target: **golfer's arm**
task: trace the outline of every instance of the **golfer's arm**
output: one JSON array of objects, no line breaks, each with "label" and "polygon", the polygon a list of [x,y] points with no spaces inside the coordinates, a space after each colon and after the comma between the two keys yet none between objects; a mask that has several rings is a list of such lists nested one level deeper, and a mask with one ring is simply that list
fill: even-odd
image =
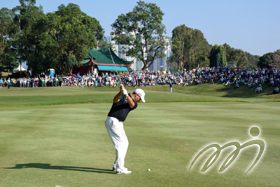
[{"label": "golfer's arm", "polygon": [[119,102],[120,98],[121,94],[122,96],[122,91],[121,91],[114,97],[113,102],[114,103],[115,103]]},{"label": "golfer's arm", "polygon": [[132,108],[136,105],[135,104],[133,100],[130,96],[127,96],[127,101],[131,109]]}]

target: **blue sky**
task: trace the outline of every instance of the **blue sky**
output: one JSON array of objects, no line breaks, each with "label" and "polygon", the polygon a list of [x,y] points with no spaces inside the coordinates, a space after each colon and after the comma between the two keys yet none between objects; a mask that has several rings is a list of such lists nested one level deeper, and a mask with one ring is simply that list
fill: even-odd
[{"label": "blue sky", "polygon": [[[269,52],[273,52],[280,48],[280,0],[175,0],[171,1],[163,0],[146,0],[145,3],[155,3],[164,12],[163,23],[166,27],[167,32],[166,36],[172,37],[172,30],[176,27],[184,24],[188,27],[201,30],[208,42],[212,45],[217,44],[221,45],[225,43],[237,49],[241,49],[255,55],[262,55]],[[117,19],[118,15],[130,12],[137,4],[137,0],[119,0],[115,1],[111,0],[36,0],[36,6],[42,5],[45,13],[56,11],[61,4],[67,5],[71,3],[79,5],[81,10],[90,16],[96,18],[104,29],[106,37],[111,31],[111,24]],[[1,0],[0,8],[5,7],[10,9],[20,4],[18,0]]]}]

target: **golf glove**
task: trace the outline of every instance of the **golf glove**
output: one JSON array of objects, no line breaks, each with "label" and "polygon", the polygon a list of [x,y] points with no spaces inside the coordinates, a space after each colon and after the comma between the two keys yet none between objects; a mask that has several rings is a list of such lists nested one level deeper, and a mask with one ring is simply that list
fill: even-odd
[{"label": "golf glove", "polygon": [[123,95],[124,95],[126,99],[128,95],[128,93],[126,89],[125,88],[123,91]]}]

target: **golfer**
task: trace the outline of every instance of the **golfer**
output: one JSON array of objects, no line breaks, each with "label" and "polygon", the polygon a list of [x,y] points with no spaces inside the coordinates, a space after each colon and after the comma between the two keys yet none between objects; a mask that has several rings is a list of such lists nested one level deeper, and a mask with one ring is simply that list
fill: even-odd
[{"label": "golfer", "polygon": [[108,114],[108,116],[105,122],[107,130],[110,136],[115,148],[116,152],[116,159],[113,165],[113,171],[116,171],[116,174],[131,174],[132,172],[128,170],[128,169],[124,167],[125,157],[127,152],[128,146],[128,140],[126,134],[124,130],[123,123],[125,120],[129,112],[137,108],[137,104],[141,99],[143,103],[144,101],[145,103],[145,92],[141,89],[136,89],[132,94],[128,94],[126,90],[122,84],[121,83],[119,93],[114,97],[113,102],[111,109]]}]

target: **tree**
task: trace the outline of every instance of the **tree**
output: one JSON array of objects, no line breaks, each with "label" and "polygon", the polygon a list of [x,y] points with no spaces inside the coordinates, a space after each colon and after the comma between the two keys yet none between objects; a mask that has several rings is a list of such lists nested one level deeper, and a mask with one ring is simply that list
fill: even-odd
[{"label": "tree", "polygon": [[94,18],[88,16],[80,10],[79,6],[71,3],[67,6],[63,5],[58,6],[58,11],[56,11],[53,16],[51,13],[48,15],[50,19],[50,27],[49,32],[52,37],[56,42],[55,46],[57,46],[56,53],[58,58],[58,62],[56,65],[58,72],[64,74],[72,74],[73,66],[80,66],[79,62],[83,60],[88,54],[88,49],[97,47],[98,40],[102,40],[104,32],[98,21]]},{"label": "tree", "polygon": [[249,62],[249,67],[252,68],[257,68],[257,64],[259,60],[259,56],[257,55],[253,55],[247,52],[245,52],[245,56],[246,55]]},{"label": "tree", "polygon": [[171,58],[176,59],[177,59],[178,65],[180,70],[183,70],[185,68],[193,68],[198,66],[196,65],[207,66],[208,66],[209,62],[208,58],[210,50],[210,47],[202,32],[201,31],[197,29],[193,29],[189,28],[184,25],[183,25],[176,27],[172,32],[172,50],[174,57]]},{"label": "tree", "polygon": [[15,25],[13,21],[14,15],[13,11],[7,8],[2,8],[0,11],[0,71],[3,71],[3,69],[12,69],[16,64],[16,57],[11,48],[11,44],[14,39],[15,31]]},{"label": "tree", "polygon": [[83,60],[88,54],[88,49],[96,47],[99,40],[102,40],[103,36],[103,29],[97,20],[87,15],[80,10],[79,6],[71,3],[68,6],[60,5],[55,13],[48,13],[46,16],[43,12],[43,7],[35,7],[36,0],[20,0],[21,5],[14,8],[16,13],[14,20],[19,26],[19,36],[17,40],[13,45],[17,50],[17,55],[20,56],[22,61],[26,61],[28,66],[33,74],[38,74],[50,68],[54,68],[58,74],[72,74],[73,65],[80,66],[79,62]]},{"label": "tree", "polygon": [[210,67],[221,67],[226,65],[226,51],[224,47],[220,45],[215,44],[212,48],[210,54],[209,58],[210,60]]},{"label": "tree", "polygon": [[276,53],[271,52],[269,53],[267,53],[260,57],[259,59],[258,66],[261,68],[270,68],[270,64],[273,64],[274,61],[273,61],[275,54]]},{"label": "tree", "polygon": [[236,66],[239,68],[244,68],[249,67],[249,62],[245,53],[245,52],[239,49],[235,49],[237,50],[234,50],[233,54],[234,58],[235,63],[236,61]]},{"label": "tree", "polygon": [[[37,0],[20,0],[20,6],[15,7],[13,10],[15,13],[14,21],[17,25],[18,31],[18,35],[15,41],[12,45],[16,50],[16,54],[20,63],[26,61],[29,68],[34,73],[40,73],[45,69],[42,65],[43,58],[42,51],[42,47],[40,44],[42,41],[40,36],[43,29],[44,22],[39,22],[44,19],[45,19],[45,15],[41,6],[39,7],[35,6]],[[41,23],[40,25],[37,23]]]},{"label": "tree", "polygon": [[278,49],[275,53],[274,55],[273,62],[271,65],[272,66],[277,67],[275,68],[280,69],[280,49]]},{"label": "tree", "polygon": [[230,46],[230,45],[226,43],[224,44],[223,45],[224,49],[225,47],[226,53],[226,58],[228,62],[234,61],[234,57],[233,52],[234,54],[235,49]]},{"label": "tree", "polygon": [[156,4],[150,3],[146,3],[140,0],[134,8],[133,11],[126,14],[119,15],[115,22],[112,24],[112,28],[115,29],[113,33],[113,38],[116,42],[116,44],[120,44],[124,45],[123,49],[124,53],[128,56],[135,57],[141,60],[144,65],[142,71],[151,66],[156,58],[163,58],[165,55],[163,51],[167,44],[166,38],[162,35],[165,33],[165,27],[162,23],[163,16],[164,14]]},{"label": "tree", "polygon": [[208,58],[211,48],[207,41],[204,37],[203,33],[200,30],[196,29],[194,29],[192,35],[191,40],[190,44],[191,43],[189,50],[189,54],[190,58],[189,63],[190,61],[189,66],[192,68],[200,66],[204,66],[204,67],[209,65],[209,58]]},{"label": "tree", "polygon": [[184,25],[183,25],[176,27],[172,32],[172,53],[173,51],[172,59],[177,60],[179,69],[182,70],[183,70],[185,63],[187,63],[188,56],[187,53],[187,49],[186,49],[188,44],[187,43],[190,39],[190,28],[189,28]]},{"label": "tree", "polygon": [[240,49],[236,49],[231,47],[227,44],[226,43],[222,46],[225,48],[226,52],[226,58],[228,62],[235,62],[237,67],[242,68],[249,68],[247,67],[255,68],[257,67],[257,63],[259,58],[260,57],[256,55],[254,56],[247,52],[244,52],[244,51]]},{"label": "tree", "polygon": [[168,57],[166,62],[167,64],[167,70],[171,71],[172,72],[177,72],[178,68],[179,69],[178,65],[179,59],[178,61],[177,56],[173,55],[170,55],[172,56]]}]

